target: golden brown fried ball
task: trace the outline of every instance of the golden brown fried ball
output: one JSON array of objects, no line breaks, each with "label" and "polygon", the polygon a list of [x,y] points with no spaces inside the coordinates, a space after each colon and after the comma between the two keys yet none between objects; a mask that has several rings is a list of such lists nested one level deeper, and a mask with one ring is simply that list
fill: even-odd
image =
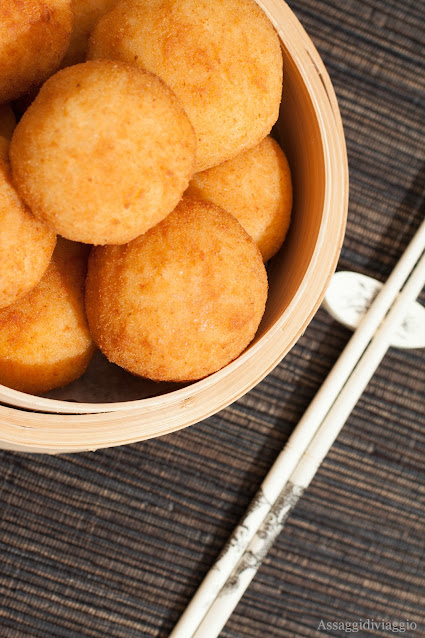
[{"label": "golden brown fried ball", "polygon": [[51,263],[43,279],[27,296],[8,307],[0,310],[0,383],[20,391],[37,394],[65,385],[83,374],[94,351],[94,345],[89,332],[84,310],[84,283],[88,250],[86,246],[71,243],[59,238]]},{"label": "golden brown fried ball", "polygon": [[1,0],[0,5],[0,103],[8,102],[31,90],[46,80],[59,66],[69,44],[73,20],[71,0]]},{"label": "golden brown fried ball", "polygon": [[136,64],[160,76],[173,90],[180,99],[198,135],[197,171],[201,171],[230,159],[242,151],[260,142],[270,131],[278,116],[282,87],[282,56],[278,36],[268,19],[254,0],[222,0],[216,3],[209,0],[124,0],[101,19],[93,31],[89,45],[88,57],[117,59]]},{"label": "golden brown fried ball", "polygon": [[259,145],[243,152],[234,158],[218,166],[194,175],[189,185],[187,193],[215,203],[234,215],[256,243],[265,261],[269,260],[280,248],[285,238],[289,226],[292,204],[292,185],[290,168],[285,155],[276,141],[270,137],[266,137]]},{"label": "golden brown fried ball", "polygon": [[11,183],[10,171],[7,161],[0,156],[0,304],[0,308],[10,305],[23,296],[37,284],[44,274],[49,264],[56,242],[56,235],[41,222],[34,217],[22,201]]},{"label": "golden brown fried ball", "polygon": [[90,34],[99,19],[117,3],[117,0],[72,0],[72,8],[74,16],[74,24],[69,47],[61,64],[62,67],[84,62],[86,58],[87,47]]},{"label": "golden brown fried ball", "polygon": [[59,234],[71,240],[94,244],[120,244],[130,241],[160,221],[177,205],[193,174],[196,146],[194,131],[180,103],[169,88],[157,77],[136,67],[119,62],[100,60],[77,65],[61,70],[47,81],[16,127],[10,147],[10,156],[15,184],[36,217],[40,218]]},{"label": "golden brown fried ball", "polygon": [[164,220],[145,234],[125,246],[111,246],[95,248],[90,255],[86,291],[86,310],[93,338],[108,359],[135,374],[159,381],[188,381],[202,378],[218,370],[236,358],[253,339],[264,311],[268,288],[266,271],[256,245],[233,216],[213,204],[184,197],[175,210]]}]

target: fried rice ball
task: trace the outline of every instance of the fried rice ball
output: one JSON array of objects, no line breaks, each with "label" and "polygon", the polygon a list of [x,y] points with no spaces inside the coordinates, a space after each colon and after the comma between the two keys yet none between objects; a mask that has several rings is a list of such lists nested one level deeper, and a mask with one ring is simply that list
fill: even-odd
[{"label": "fried rice ball", "polygon": [[0,5],[0,103],[8,102],[19,97],[42,83],[58,68],[70,42],[73,19],[71,0],[1,0]]},{"label": "fried rice ball", "polygon": [[85,61],[89,36],[94,27],[100,18],[111,9],[117,2],[117,0],[72,0],[72,8],[74,16],[74,24],[69,47],[61,64],[62,67],[73,65]]},{"label": "fried rice ball", "polygon": [[84,280],[86,271],[88,247],[80,244],[75,244],[59,238],[51,263],[45,275],[38,285],[24,298],[8,307],[0,310],[0,383],[17,390],[35,394],[43,393],[51,389],[65,385],[83,374],[91,358],[95,348],[89,332],[84,309]]},{"label": "fried rice ball", "polygon": [[211,201],[234,215],[256,243],[265,262],[275,255],[283,243],[289,226],[292,206],[292,185],[290,168],[286,156],[276,141],[268,135],[259,145],[243,152],[234,158],[218,166],[194,175],[188,187],[187,194]]},{"label": "fried rice ball", "polygon": [[94,248],[90,256],[86,290],[86,310],[93,338],[108,359],[135,374],[158,381],[189,381],[202,378],[218,370],[236,358],[253,339],[264,312],[268,288],[266,271],[258,248],[236,219],[214,204],[184,197],[177,207],[166,219],[126,246],[110,246]]},{"label": "fried rice ball", "polygon": [[[11,181],[10,170],[7,160],[0,153],[0,298],[0,308],[10,305],[23,296],[37,284],[44,274],[49,264],[56,242],[55,234],[41,222],[33,217],[30,211],[24,204],[18,195]],[[2,140],[7,144],[6,138],[0,138],[0,144]]]},{"label": "fried rice ball", "polygon": [[278,36],[269,20],[254,0],[222,0],[218,3],[207,0],[123,0],[100,20],[93,32],[89,44],[88,57],[117,59],[136,64],[160,76],[173,90],[180,99],[197,133],[198,145],[196,171],[202,171],[230,159],[242,151],[260,142],[270,131],[278,116],[282,90],[282,55]]},{"label": "fried rice ball", "polygon": [[21,195],[36,216],[61,235],[71,240],[93,244],[123,244],[145,232],[171,212],[179,201],[193,173],[196,149],[196,138],[192,127],[180,103],[170,89],[158,78],[152,74],[121,62],[98,60],[76,65],[59,71],[47,81],[16,127],[11,143],[10,154],[14,181]]}]

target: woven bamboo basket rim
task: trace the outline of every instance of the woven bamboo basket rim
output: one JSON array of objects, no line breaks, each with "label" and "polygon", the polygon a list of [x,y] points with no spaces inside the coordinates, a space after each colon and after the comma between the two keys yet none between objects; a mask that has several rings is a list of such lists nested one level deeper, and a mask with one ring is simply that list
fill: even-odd
[{"label": "woven bamboo basket rim", "polygon": [[288,306],[268,330],[234,361],[221,370],[198,382],[163,395],[138,400],[113,403],[74,403],[33,396],[0,386],[0,448],[20,451],[53,453],[90,450],[126,444],[166,434],[191,425],[212,415],[238,399],[266,376],[281,360],[302,334],[318,309],[337,263],[344,235],[348,204],[348,174],[347,157],[342,123],[334,90],[323,62],[309,37],[288,5],[281,0],[256,0],[278,32],[284,50],[296,67],[310,97],[321,136],[325,177],[323,211],[319,232],[312,256],[301,283]]}]

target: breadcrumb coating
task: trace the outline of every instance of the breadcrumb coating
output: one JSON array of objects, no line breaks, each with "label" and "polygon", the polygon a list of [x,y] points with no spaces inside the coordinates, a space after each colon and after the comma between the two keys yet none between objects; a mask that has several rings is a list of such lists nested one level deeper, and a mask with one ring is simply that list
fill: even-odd
[{"label": "breadcrumb coating", "polygon": [[198,143],[196,172],[202,171],[230,159],[245,149],[257,144],[267,135],[278,118],[282,89],[282,55],[278,36],[269,20],[254,0],[222,0],[215,2],[208,0],[123,0],[102,18],[94,29],[89,44],[88,57],[118,59],[138,65],[160,76],[172,89],[180,99],[197,133]]},{"label": "breadcrumb coating", "polygon": [[45,275],[37,286],[22,299],[0,311],[0,383],[17,390],[35,394],[43,393],[71,382],[83,374],[94,352],[95,347],[89,332],[84,309],[84,283],[87,261],[88,247],[59,238],[52,260]]},{"label": "breadcrumb coating", "polygon": [[70,0],[1,0],[0,5],[0,103],[4,103],[15,99],[37,87],[59,68],[62,59],[69,45],[73,21],[73,17]]},{"label": "breadcrumb coating", "polygon": [[107,246],[93,249],[90,257],[86,291],[86,309],[93,338],[108,359],[135,374],[159,381],[188,381],[202,378],[220,369],[238,356],[253,339],[264,312],[268,289],[267,276],[260,252],[253,241],[234,217],[213,204],[184,197],[175,210],[164,220],[145,234],[125,246]]},{"label": "breadcrumb coating", "polygon": [[170,89],[158,78],[152,74],[121,62],[98,60],[76,65],[59,71],[45,83],[34,101],[24,114],[16,128],[11,141],[10,156],[14,181],[21,195],[36,216],[61,235],[72,240],[92,244],[123,244],[145,232],[174,209],[188,185],[194,169],[196,142],[194,131],[180,103]]},{"label": "breadcrumb coating", "polygon": [[234,158],[218,166],[194,175],[188,187],[187,193],[215,203],[234,215],[257,244],[265,262],[275,255],[280,248],[286,236],[289,227],[292,207],[292,185],[290,168],[286,156],[276,141],[268,136],[258,145],[241,153]]}]

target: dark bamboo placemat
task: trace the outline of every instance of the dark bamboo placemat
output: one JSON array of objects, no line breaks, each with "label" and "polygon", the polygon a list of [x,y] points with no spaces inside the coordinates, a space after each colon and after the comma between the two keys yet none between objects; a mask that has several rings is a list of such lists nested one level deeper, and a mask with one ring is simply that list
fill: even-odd
[{"label": "dark bamboo placemat", "polygon": [[[272,374],[237,403],[207,421],[165,438],[96,453],[51,457],[0,452],[0,636],[9,638],[166,637],[242,514],[270,466],[348,340],[349,333],[320,309],[302,338]],[[225,638],[348,636],[342,629],[318,631],[319,623],[390,622],[416,622],[416,631],[403,632],[409,636],[425,636],[425,363],[424,352],[391,350],[383,361],[312,484],[303,497],[221,636]],[[316,44],[333,80],[345,126],[350,168],[350,203],[347,233],[338,269],[352,269],[385,280],[424,216],[425,156],[425,3],[414,0],[305,0],[289,2]],[[357,636],[389,636],[392,632],[382,630],[358,631]]]}]

